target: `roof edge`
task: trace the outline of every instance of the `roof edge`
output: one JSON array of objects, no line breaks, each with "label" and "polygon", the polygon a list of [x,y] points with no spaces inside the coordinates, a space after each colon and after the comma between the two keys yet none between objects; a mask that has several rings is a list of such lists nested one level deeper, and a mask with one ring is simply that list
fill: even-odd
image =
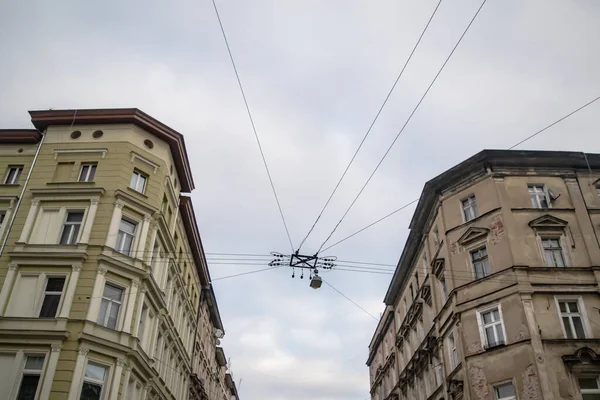
[{"label": "roof edge", "polygon": [[41,132],[35,129],[0,129],[0,144],[35,144],[40,142],[43,136]]},{"label": "roof edge", "polygon": [[41,132],[51,125],[64,125],[117,124],[132,123],[168,143],[172,153],[181,185],[182,191],[190,193],[194,188],[194,184],[184,139],[183,135],[137,108],[109,108],[105,109],[91,109],[35,110],[29,111],[33,125]]}]

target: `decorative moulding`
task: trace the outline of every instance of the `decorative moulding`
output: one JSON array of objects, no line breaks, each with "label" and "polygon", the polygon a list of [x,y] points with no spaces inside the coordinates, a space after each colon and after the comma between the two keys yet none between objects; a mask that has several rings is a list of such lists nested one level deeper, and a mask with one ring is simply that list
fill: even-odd
[{"label": "decorative moulding", "polygon": [[489,228],[471,227],[458,239],[458,243],[463,246],[474,241],[480,240],[486,237],[489,232]]},{"label": "decorative moulding", "polygon": [[548,214],[547,214],[530,221],[528,225],[532,228],[537,229],[564,229],[568,224],[568,222],[561,219]]},{"label": "decorative moulding", "polygon": [[87,153],[101,153],[101,158],[104,159],[108,150],[107,148],[95,148],[83,149],[74,148],[70,149],[55,149],[54,153],[54,157],[55,161],[57,159],[59,154],[66,154]]},{"label": "decorative moulding", "polygon": [[130,160],[132,163],[137,159],[147,164],[153,168],[153,173],[155,174],[160,167],[159,165],[153,162],[147,158],[133,151],[132,150]]}]

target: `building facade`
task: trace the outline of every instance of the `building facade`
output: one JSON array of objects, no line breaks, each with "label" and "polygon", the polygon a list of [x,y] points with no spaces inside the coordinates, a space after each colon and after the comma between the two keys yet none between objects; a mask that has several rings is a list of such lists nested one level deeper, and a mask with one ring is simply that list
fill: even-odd
[{"label": "building facade", "polygon": [[[0,392],[6,400],[100,400],[189,399],[193,384],[199,339],[216,349],[217,334],[223,330],[190,198],[186,194],[195,189],[183,135],[136,109],[107,109],[103,110],[55,110],[30,112],[34,130],[0,130],[0,229]],[[212,393],[211,399],[230,399],[229,390]],[[219,362],[215,353],[209,364],[216,368]]]},{"label": "building facade", "polygon": [[385,298],[386,308],[368,348],[372,400],[401,399],[561,399],[590,400],[600,397],[600,155],[570,152],[506,151],[485,150],[426,183],[410,225],[410,233]]}]

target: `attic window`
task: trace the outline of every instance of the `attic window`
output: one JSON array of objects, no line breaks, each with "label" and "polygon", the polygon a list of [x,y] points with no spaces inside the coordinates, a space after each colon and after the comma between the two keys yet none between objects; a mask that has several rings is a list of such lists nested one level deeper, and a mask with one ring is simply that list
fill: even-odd
[{"label": "attic window", "polygon": [[144,143],[145,147],[149,149],[153,149],[154,145],[152,141],[148,139],[147,139],[143,141],[145,142]]},{"label": "attic window", "polygon": [[93,132],[92,137],[96,139],[101,138],[103,135],[103,131],[101,130],[97,130]]},{"label": "attic window", "polygon": [[77,138],[81,137],[81,131],[77,130],[75,131],[73,131],[70,135],[71,139],[79,139]]}]

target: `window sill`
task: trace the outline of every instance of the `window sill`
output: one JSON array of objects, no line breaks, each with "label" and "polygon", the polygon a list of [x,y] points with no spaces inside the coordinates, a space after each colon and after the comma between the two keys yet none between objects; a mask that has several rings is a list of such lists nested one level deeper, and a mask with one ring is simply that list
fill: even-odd
[{"label": "window sill", "polygon": [[128,186],[127,188],[126,188],[128,192],[133,193],[144,198],[144,199],[148,199],[148,197],[147,195],[132,188]]},{"label": "window sill", "polygon": [[55,181],[51,182],[47,182],[46,185],[80,185],[93,186],[95,185],[95,181],[86,181],[82,182],[78,181]]},{"label": "window sill", "polygon": [[17,187],[21,185],[19,183],[13,184],[7,183],[4,183],[0,184],[0,186],[9,187]]}]

